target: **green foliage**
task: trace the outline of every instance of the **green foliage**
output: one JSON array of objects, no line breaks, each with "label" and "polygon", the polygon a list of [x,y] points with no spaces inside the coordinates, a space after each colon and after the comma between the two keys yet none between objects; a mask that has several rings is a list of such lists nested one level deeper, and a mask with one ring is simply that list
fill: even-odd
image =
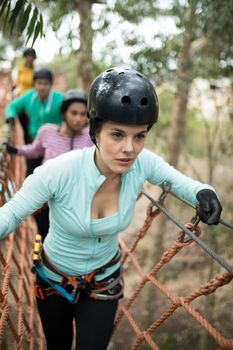
[{"label": "green foliage", "polygon": [[[192,72],[192,79],[198,76],[207,78],[233,74],[233,67],[231,58],[233,49],[232,33],[233,23],[233,3],[226,0],[220,1],[203,0],[181,1],[175,0],[170,2],[169,7],[163,7],[155,1],[151,1],[117,0],[114,9],[115,13],[117,13],[123,21],[139,25],[147,18],[151,18],[160,21],[173,18],[177,31],[172,37],[170,33],[157,32],[151,45],[146,44],[144,36],[135,35],[133,30],[128,33],[124,33],[123,38],[127,46],[133,46],[131,57],[133,62],[136,62],[136,68],[148,75],[154,75],[157,81],[164,81],[170,79],[176,79],[175,75],[177,66],[179,62],[179,54],[185,44],[185,40],[191,40],[195,49],[195,54],[191,57],[193,67]],[[205,44],[197,48],[201,40],[205,40]]]},{"label": "green foliage", "polygon": [[[175,93],[171,90],[159,88],[158,90],[158,94],[160,106],[159,118],[158,122],[151,130],[148,135],[146,143],[146,147],[153,149],[159,149],[162,153],[166,153],[167,150],[169,133],[172,115],[173,113],[173,106],[175,98]],[[205,129],[203,124],[203,120],[200,118],[198,109],[193,107],[189,107],[187,111],[187,136],[185,142],[185,151],[189,154],[197,157],[201,157],[206,156],[207,148],[205,141]],[[214,124],[210,127],[214,128]],[[225,143],[221,145],[224,147]]]},{"label": "green foliage", "polygon": [[57,73],[61,73],[65,74],[66,80],[67,80],[68,88],[75,88],[77,84],[77,73],[76,75],[77,69],[77,60],[76,55],[72,54],[71,54],[67,56],[58,56],[50,63],[50,67]]},{"label": "green foliage", "polygon": [[54,30],[55,31],[57,31],[59,28],[65,16],[72,13],[72,12],[77,11],[77,1],[69,0],[60,0],[56,1],[50,1],[49,11],[51,23]]},{"label": "green foliage", "polygon": [[163,152],[165,152],[167,148],[168,133],[169,129],[172,112],[172,109],[174,101],[175,96],[173,92],[168,90],[160,89],[158,89],[157,94],[158,92],[159,102],[159,110],[160,108],[158,123],[150,130],[146,143],[146,147],[150,148],[151,149],[158,149]]},{"label": "green foliage", "polygon": [[161,350],[174,350],[175,348],[179,348],[179,345],[177,341],[176,335],[172,334],[172,335],[167,334],[167,337],[163,340],[159,342],[159,346]]},{"label": "green foliage", "polygon": [[167,150],[168,143],[169,131],[171,120],[173,110],[173,106],[175,98],[175,93],[170,90],[161,88],[157,90],[159,101],[159,117],[158,122],[151,130],[148,135],[146,146],[151,149],[156,149],[156,150],[165,154]]},{"label": "green foliage", "polygon": [[132,23],[140,23],[140,21],[146,17],[150,17],[155,18],[155,16],[157,16],[160,11],[156,1],[154,0],[146,0],[142,1],[134,0],[119,0],[115,2],[114,12],[116,12],[121,16],[128,21]]},{"label": "green foliage", "polygon": [[[142,37],[137,37],[133,43],[132,38],[131,41],[135,46],[135,51],[130,55],[135,63],[135,68],[140,71],[149,76],[153,76],[157,84],[159,84],[167,80],[171,80],[175,78],[176,67],[176,63],[178,52],[178,48],[177,44],[172,37],[167,39],[165,36],[158,36],[158,35],[154,37],[154,42],[152,42],[150,47],[147,43],[145,43]],[[157,40],[161,43],[160,47],[156,47],[153,43]],[[129,45],[130,41],[127,42]]]},{"label": "green foliage", "polygon": [[32,46],[33,46],[38,36],[43,36],[43,18],[36,5],[33,4],[27,0],[18,0],[12,4],[11,0],[3,0],[0,5],[0,26],[5,34],[11,37],[19,37],[26,32],[26,38],[25,47],[31,37],[32,39]]},{"label": "green foliage", "polygon": [[203,126],[203,122],[198,116],[198,110],[194,108],[189,108],[187,112],[187,127],[185,143],[185,149],[188,154],[199,157],[203,157],[204,154],[205,156],[206,151],[206,147],[205,142],[202,141],[205,140],[205,131]]},{"label": "green foliage", "polygon": [[[57,73],[63,73],[65,76],[67,81],[68,87],[68,89],[77,87],[77,58],[75,53],[73,53],[68,55],[58,56],[49,64],[50,68]],[[95,62],[94,64],[93,62],[93,67],[95,75],[96,76],[106,69],[108,67],[106,67],[101,63],[103,62]]]}]

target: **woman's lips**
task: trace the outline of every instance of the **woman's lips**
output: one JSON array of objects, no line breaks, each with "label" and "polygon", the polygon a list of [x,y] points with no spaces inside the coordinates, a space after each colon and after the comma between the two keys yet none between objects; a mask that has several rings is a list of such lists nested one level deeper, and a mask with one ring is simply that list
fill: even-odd
[{"label": "woman's lips", "polygon": [[126,165],[132,162],[134,160],[131,158],[123,158],[115,160],[118,162],[118,163]]}]

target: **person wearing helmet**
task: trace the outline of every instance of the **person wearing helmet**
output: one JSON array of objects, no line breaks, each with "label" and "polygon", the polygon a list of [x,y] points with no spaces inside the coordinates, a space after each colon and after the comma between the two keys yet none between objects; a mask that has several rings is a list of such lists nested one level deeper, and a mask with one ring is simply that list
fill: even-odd
[{"label": "person wearing helmet", "polygon": [[[80,350],[103,350],[107,348],[111,334],[118,301],[122,294],[121,265],[119,257],[118,234],[129,225],[133,217],[135,205],[141,189],[145,181],[161,186],[165,181],[170,183],[172,192],[194,204],[199,204],[199,218],[208,224],[218,224],[222,208],[213,188],[187,177],[175,169],[154,153],[144,148],[145,142],[149,129],[157,122],[159,109],[157,96],[153,86],[147,78],[135,70],[120,67],[116,67],[103,72],[96,78],[91,87],[88,102],[88,115],[90,119],[90,135],[95,145],[91,147],[69,152],[47,162],[35,170],[34,174],[25,180],[23,187],[16,193],[12,202],[5,205],[0,210],[0,236],[4,237],[15,228],[19,221],[47,199],[50,207],[50,228],[44,242],[41,264],[35,263],[34,269],[36,273],[37,303],[47,343],[49,349],[71,349],[73,334],[73,319],[76,325],[76,348]],[[52,286],[54,294],[49,294]]]},{"label": "person wearing helmet", "polygon": [[[92,146],[93,144],[89,135],[89,128],[87,125],[88,121],[87,114],[87,95],[83,90],[77,89],[73,89],[66,92],[61,105],[61,113],[64,119],[63,123],[60,126],[58,125],[48,123],[43,125],[39,130],[37,136],[31,144],[23,145],[12,145],[5,142],[6,149],[10,154],[24,156],[29,159],[34,159],[42,157],[42,163],[61,154],[65,153],[74,149],[83,149],[81,148]],[[49,225],[49,219],[48,217],[49,211],[46,205],[35,217],[38,227],[38,231],[44,239],[48,231]]]},{"label": "person wearing helmet", "polygon": [[31,144],[23,145],[15,145],[15,146],[5,143],[7,151],[12,154],[24,156],[30,159],[35,159],[41,157],[43,158],[42,163],[43,163],[49,159],[54,158],[59,155],[74,149],[79,149],[93,145],[89,135],[89,131],[87,113],[87,94],[83,91],[79,89],[71,89],[65,94],[61,105],[61,113],[64,119],[63,123],[61,125],[57,125],[49,123],[45,124],[40,128],[36,137]]},{"label": "person wearing helmet", "polygon": [[[24,112],[28,115],[29,123],[29,138],[28,143],[32,142],[35,138],[40,127],[46,123],[50,123],[60,125],[62,121],[62,117],[60,109],[63,98],[63,96],[59,91],[52,90],[53,74],[51,70],[47,68],[40,68],[34,72],[33,78],[34,82],[34,88],[29,90],[22,95],[12,101],[7,105],[5,113],[7,121],[12,120],[17,117],[20,113]],[[31,174],[36,166],[40,166],[42,158],[34,160],[27,160],[27,175]]]}]

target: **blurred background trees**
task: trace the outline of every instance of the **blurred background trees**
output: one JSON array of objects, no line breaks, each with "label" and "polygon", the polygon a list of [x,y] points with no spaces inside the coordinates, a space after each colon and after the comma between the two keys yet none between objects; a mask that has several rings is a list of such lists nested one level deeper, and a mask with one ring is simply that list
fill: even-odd
[{"label": "blurred background trees", "polygon": [[[147,145],[150,149],[158,152],[174,165],[188,174],[202,181],[213,184],[217,190],[224,208],[224,218],[232,222],[233,188],[232,170],[233,146],[233,102],[232,93],[233,71],[233,42],[232,38],[233,18],[233,2],[228,0],[215,1],[211,0],[45,0],[30,1],[25,0],[3,0],[0,4],[0,62],[10,62],[12,66],[16,57],[21,55],[23,46],[34,44],[38,55],[38,64],[49,65],[57,73],[64,74],[69,88],[78,86],[88,91],[93,78],[104,69],[116,65],[128,65],[142,72],[149,77],[156,87],[159,96],[160,106],[159,122],[150,132]],[[140,253],[145,257],[145,264],[149,264],[157,253],[159,257],[170,237],[163,222],[152,227],[149,240]],[[228,230],[218,226],[204,237],[216,251],[230,259],[233,259],[233,234]],[[203,279],[220,269],[208,259],[203,258]],[[185,219],[189,213],[185,208],[176,205],[171,207],[179,218]],[[213,349],[206,338],[201,336],[195,349]],[[168,337],[164,341],[164,349],[174,349],[175,340]],[[212,316],[215,302],[211,299],[205,310]],[[48,43],[47,52],[40,47],[41,39]],[[54,52],[52,59],[48,60],[50,47]],[[148,307],[153,311],[149,294]],[[177,271],[172,270],[170,274],[176,276]],[[147,248],[154,246],[156,251]],[[56,49],[53,47],[56,40]]]}]

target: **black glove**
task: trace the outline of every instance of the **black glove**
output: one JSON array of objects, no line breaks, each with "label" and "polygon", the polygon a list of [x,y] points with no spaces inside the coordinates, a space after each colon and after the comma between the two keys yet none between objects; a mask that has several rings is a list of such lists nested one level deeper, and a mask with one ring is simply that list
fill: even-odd
[{"label": "black glove", "polygon": [[197,213],[201,221],[208,224],[208,225],[212,225],[212,224],[216,225],[219,223],[220,217],[222,211],[222,207],[214,191],[207,189],[203,189],[198,192],[196,196],[199,202],[199,205],[197,209]]},{"label": "black glove", "polygon": [[3,144],[6,148],[7,152],[11,154],[17,154],[18,152],[17,148],[13,146],[12,145],[7,143],[3,143]]}]

